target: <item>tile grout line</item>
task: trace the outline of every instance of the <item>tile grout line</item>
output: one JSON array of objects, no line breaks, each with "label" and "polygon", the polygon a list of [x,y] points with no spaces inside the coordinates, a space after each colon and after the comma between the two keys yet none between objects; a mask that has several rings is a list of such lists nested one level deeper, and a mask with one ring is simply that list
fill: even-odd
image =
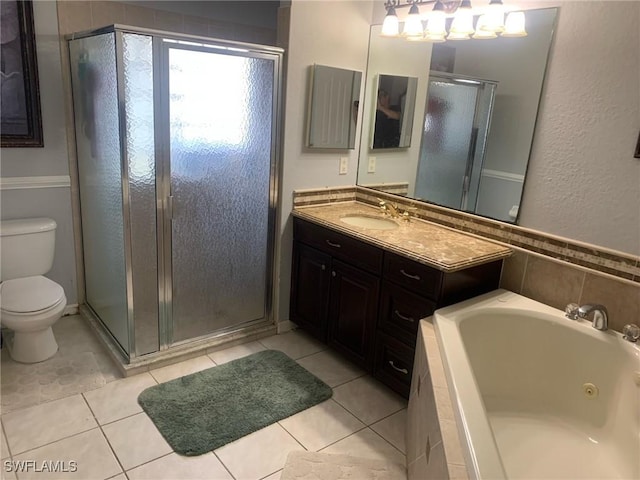
[{"label": "tile grout line", "polygon": [[211,452],[214,456],[220,463],[227,472],[228,472],[232,479],[236,480],[236,478],[232,473],[230,470],[222,460],[215,452],[215,450],[212,450]]},{"label": "tile grout line", "polygon": [[98,420],[86,397],[82,393],[82,397],[93,416],[99,428],[101,433],[113,455],[121,469],[121,473],[124,473],[127,478],[126,471],[121,462],[115,451]]},{"label": "tile grout line", "polygon": [[0,417],[0,427],[2,431],[2,436],[3,434],[4,438],[9,455],[10,460],[13,460],[13,455],[9,444],[8,439],[4,425],[4,421],[1,421],[1,415]]},{"label": "tile grout line", "polygon": [[[133,467],[128,470],[123,470],[124,473],[127,474],[126,473],[143,466],[151,463],[155,461],[168,456],[171,455],[176,452],[172,450],[171,452],[162,455],[158,457],[144,462],[144,463],[137,465]],[[127,477],[128,479],[128,474]]]},{"label": "tile grout line", "polygon": [[364,426],[343,438],[342,438],[331,443],[319,450],[318,449],[318,453],[322,452],[328,448],[340,442],[365,430],[370,428],[368,426],[364,425],[364,422],[361,422]]},{"label": "tile grout line", "polygon": [[388,444],[392,446],[395,450],[401,453],[405,458],[405,464],[406,462],[406,453],[403,452],[396,446],[382,435],[373,429],[374,428],[369,427],[374,433],[382,439]]}]

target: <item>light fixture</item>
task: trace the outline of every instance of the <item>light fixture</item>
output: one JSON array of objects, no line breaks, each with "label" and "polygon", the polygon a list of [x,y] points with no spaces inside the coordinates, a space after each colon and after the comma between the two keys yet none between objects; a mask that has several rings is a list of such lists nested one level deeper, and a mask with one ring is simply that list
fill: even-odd
[{"label": "light fixture", "polygon": [[405,22],[403,31],[402,35],[408,38],[422,38],[423,34],[423,28],[421,19],[418,7],[416,3],[412,3],[409,13]]},{"label": "light fixture", "polygon": [[394,7],[392,5],[388,10],[387,14],[385,17],[382,27],[381,35],[384,36],[391,36],[391,37],[399,35],[399,21]]},{"label": "light fixture", "polygon": [[483,29],[499,33],[504,31],[504,6],[501,0],[491,0],[489,6],[486,11],[486,21],[482,27]]},{"label": "light fixture", "polygon": [[505,21],[505,28],[501,35],[503,37],[523,37],[528,35],[525,28],[525,16],[524,12],[520,11],[509,12]]},{"label": "light fixture", "polygon": [[428,16],[427,26],[424,33],[425,40],[436,43],[440,43],[445,41],[445,36],[447,35],[446,26],[446,18],[443,3],[439,0],[435,4],[433,9]]},{"label": "light fixture", "polygon": [[[390,37],[402,36],[407,40],[414,41],[425,40],[431,42],[442,42],[446,40],[495,39],[499,36],[510,37],[520,37],[528,35],[525,28],[525,12],[512,10],[505,18],[505,7],[502,0],[489,0],[489,5],[477,12],[472,9],[471,0],[386,0],[384,4],[387,11],[382,28],[381,36]],[[427,24],[424,31],[418,6],[433,4],[433,10],[426,16]],[[410,7],[400,36],[399,22],[396,8]],[[475,30],[473,24],[474,14],[479,16]],[[483,2],[488,0],[476,0],[476,3]],[[450,22],[450,28],[446,27]]]},{"label": "light fixture", "polygon": [[465,40],[471,38],[468,36],[475,33],[473,25],[473,14],[470,0],[463,0],[455,13],[447,39],[452,40]]},{"label": "light fixture", "polygon": [[481,40],[489,39],[493,39],[498,38],[497,33],[488,29],[484,28],[487,21],[487,15],[485,14],[479,17],[477,22],[475,34],[471,38]]}]

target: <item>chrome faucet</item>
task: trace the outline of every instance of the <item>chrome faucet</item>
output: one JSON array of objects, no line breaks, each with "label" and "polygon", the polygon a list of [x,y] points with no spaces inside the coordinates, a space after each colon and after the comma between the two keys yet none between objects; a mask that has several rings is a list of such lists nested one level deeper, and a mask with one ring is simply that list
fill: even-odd
[{"label": "chrome faucet", "polygon": [[602,331],[606,331],[608,328],[608,313],[606,307],[602,305],[598,304],[586,304],[579,307],[577,311],[577,315],[581,318],[586,319],[591,312],[593,312],[593,317],[592,326],[596,329]]}]

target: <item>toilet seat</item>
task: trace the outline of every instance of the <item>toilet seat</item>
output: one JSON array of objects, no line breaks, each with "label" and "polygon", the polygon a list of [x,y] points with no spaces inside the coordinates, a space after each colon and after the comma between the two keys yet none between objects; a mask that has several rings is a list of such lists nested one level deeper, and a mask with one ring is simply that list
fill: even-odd
[{"label": "toilet seat", "polygon": [[55,309],[63,300],[66,304],[66,299],[63,288],[55,282],[43,276],[38,276],[19,278],[5,281],[0,284],[0,299],[1,311],[17,315],[24,314],[32,314],[44,313],[48,310]]}]

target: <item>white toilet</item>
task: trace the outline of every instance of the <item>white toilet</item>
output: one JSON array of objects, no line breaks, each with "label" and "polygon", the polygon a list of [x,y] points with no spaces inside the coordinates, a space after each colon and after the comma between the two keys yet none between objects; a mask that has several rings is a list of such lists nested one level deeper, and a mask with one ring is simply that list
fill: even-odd
[{"label": "white toilet", "polygon": [[0,277],[2,281],[0,285],[0,324],[15,332],[12,343],[7,341],[11,357],[18,362],[27,363],[34,363],[46,360],[54,355],[58,349],[51,327],[62,316],[67,301],[62,287],[44,276],[52,267],[54,256],[56,221],[46,218],[25,219],[0,221]]}]

